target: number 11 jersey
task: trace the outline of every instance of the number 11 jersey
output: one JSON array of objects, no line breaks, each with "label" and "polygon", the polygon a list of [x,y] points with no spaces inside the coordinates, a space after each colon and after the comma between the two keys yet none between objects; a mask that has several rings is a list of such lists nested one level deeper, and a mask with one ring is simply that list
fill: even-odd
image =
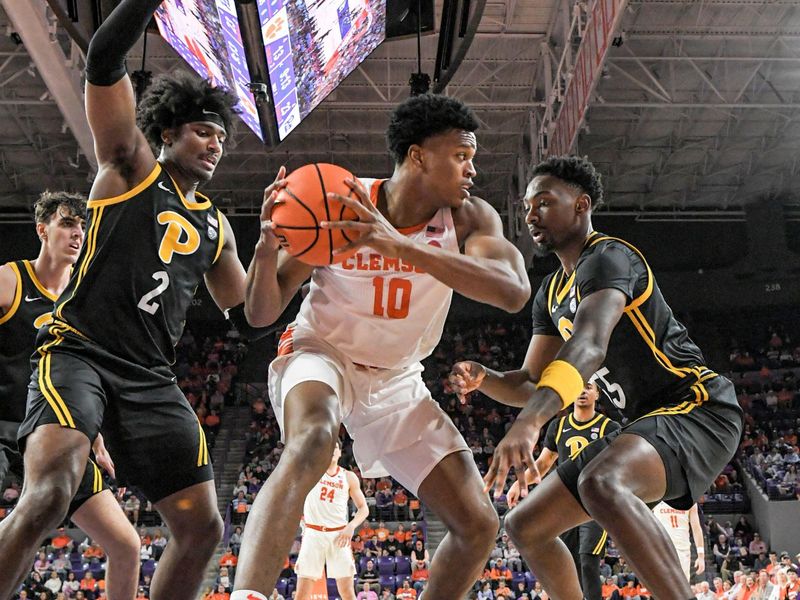
[{"label": "number 11 jersey", "polygon": [[[403,368],[418,362],[429,355],[439,342],[452,297],[452,289],[417,267],[400,259],[385,257],[369,247],[361,247],[356,254],[337,264],[316,268],[312,275],[310,289],[302,304],[296,319],[296,329],[309,331],[333,346],[354,363],[374,367],[393,369]],[[398,230],[414,241],[458,253],[459,249],[451,208],[441,208],[424,224]],[[382,180],[361,179],[370,192],[371,201],[376,204]]]}]

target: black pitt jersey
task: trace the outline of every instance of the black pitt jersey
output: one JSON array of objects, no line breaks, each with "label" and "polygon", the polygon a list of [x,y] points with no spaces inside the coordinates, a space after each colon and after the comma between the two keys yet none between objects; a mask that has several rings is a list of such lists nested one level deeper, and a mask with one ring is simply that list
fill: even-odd
[{"label": "black pitt jersey", "polygon": [[619,424],[603,414],[597,414],[591,419],[587,421],[579,421],[574,418],[574,413],[553,419],[547,429],[544,442],[544,447],[558,454],[558,464],[562,463],[568,459],[573,458],[592,442],[620,428]]},{"label": "black pitt jersey", "polygon": [[25,417],[27,390],[31,375],[30,357],[35,348],[35,342],[38,329],[52,319],[53,302],[57,299],[39,281],[29,261],[21,260],[7,263],[15,273],[17,281],[13,301],[8,311],[0,317],[0,421],[21,422]]},{"label": "black pitt jersey", "polygon": [[199,283],[220,255],[224,243],[222,216],[207,198],[196,193],[201,202],[188,202],[168,173],[158,163],[149,176],[132,190],[118,197],[89,201],[85,242],[69,283],[56,304],[55,323],[61,323],[124,360],[149,368],[171,365],[174,361],[174,347],[182,333],[186,313]]},{"label": "black pitt jersey", "polygon": [[[675,410],[689,409],[710,399],[704,382],[719,376],[706,367],[702,353],[689,337],[685,328],[675,317],[662,295],[651,270],[641,253],[629,243],[594,231],[588,238],[574,272],[567,276],[561,267],[543,280],[533,303],[533,333],[562,337],[565,341],[571,337],[575,315],[582,299],[599,290],[616,288],[626,295],[627,302],[624,314],[612,333],[603,366],[592,378],[604,395],[630,420],[665,407]],[[727,398],[719,399],[711,397],[711,401],[727,402]]]}]

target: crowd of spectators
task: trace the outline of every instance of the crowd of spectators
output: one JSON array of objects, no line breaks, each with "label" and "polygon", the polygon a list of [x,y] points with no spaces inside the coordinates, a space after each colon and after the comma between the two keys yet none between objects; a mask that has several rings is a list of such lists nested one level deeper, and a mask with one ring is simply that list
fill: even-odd
[{"label": "crowd of spectators", "polygon": [[795,500],[800,498],[800,481],[797,473],[800,460],[798,445],[798,430],[800,426],[800,394],[797,389],[800,378],[800,344],[794,344],[794,335],[781,326],[769,327],[756,346],[745,346],[735,343],[730,359],[732,371],[730,375],[736,386],[739,402],[746,414],[745,430],[740,452],[740,461],[772,500]]},{"label": "crowd of spectators", "polygon": [[[69,531],[62,527],[51,538],[47,539],[36,555],[31,571],[22,584],[15,597],[21,600],[105,600],[107,596],[105,576],[107,565],[107,558],[104,550],[89,537],[81,538],[79,530],[75,529]],[[137,600],[148,599],[152,576],[156,565],[168,541],[168,536],[160,528],[150,529],[144,527],[139,529],[141,543],[140,558],[141,566]]]}]

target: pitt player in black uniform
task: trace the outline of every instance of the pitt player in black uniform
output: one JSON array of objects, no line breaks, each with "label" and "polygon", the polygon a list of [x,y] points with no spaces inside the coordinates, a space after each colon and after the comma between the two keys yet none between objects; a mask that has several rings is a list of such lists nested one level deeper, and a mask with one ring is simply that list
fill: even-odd
[{"label": "pitt player in black uniform", "polygon": [[460,394],[477,388],[501,402],[524,407],[497,449],[485,480],[487,487],[502,491],[509,469],[537,468],[531,454],[542,426],[562,408],[572,404],[592,375],[630,423],[618,431],[608,435],[556,468],[506,519],[506,530],[552,598],[578,600],[582,593],[565,546],[558,535],[592,518],[605,528],[652,594],[661,600],[685,600],[693,596],[670,540],[647,506],[663,499],[675,508],[688,509],[726,465],[737,447],[742,429],[742,415],[731,383],[704,366],[704,357],[668,307],[641,252],[625,241],[592,231],[591,209],[603,200],[600,176],[588,161],[575,157],[555,157],[536,166],[525,196],[526,219],[539,252],[555,251],[562,267],[543,281],[533,305],[533,337],[521,370],[500,374],[473,364],[464,365],[452,375]]},{"label": "pitt player in black uniform", "polygon": [[[17,448],[17,431],[25,416],[27,390],[31,375],[31,355],[36,347],[37,330],[52,320],[53,303],[67,284],[72,266],[78,257],[84,237],[85,196],[63,192],[46,192],[41,194],[34,207],[37,234],[41,241],[40,253],[34,261],[18,260],[0,266],[0,488],[9,471],[20,480],[24,479],[22,457]],[[109,595],[114,598],[129,599],[135,596],[138,579],[140,542],[136,531],[128,521],[112,493],[104,483],[97,463],[114,475],[114,467],[98,434],[93,447],[97,464],[91,460],[87,461],[78,490],[69,506],[68,513],[72,520],[105,549],[109,557],[106,581]]]},{"label": "pitt player in black uniform", "polygon": [[[620,425],[608,417],[594,410],[600,393],[597,384],[592,382],[587,385],[574,403],[572,412],[551,420],[546,433],[541,452],[536,461],[538,474],[547,474],[555,463],[562,464],[574,458],[593,442],[620,429]],[[588,600],[602,600],[601,584],[599,568],[600,557],[603,555],[607,539],[607,533],[594,521],[589,521],[571,529],[560,536],[569,550],[576,565],[584,594]],[[509,489],[507,496],[509,507],[517,505],[520,492],[518,480]],[[526,471],[526,481],[528,485],[534,483],[531,471]]]},{"label": "pitt player in black uniform", "polygon": [[101,426],[121,483],[136,486],[151,500],[171,531],[171,536],[149,590],[153,600],[196,598],[207,565],[222,534],[209,454],[200,424],[169,369],[194,290],[204,278],[214,301],[224,310],[244,304],[245,278],[229,223],[196,188],[212,178],[234,116],[236,96],[184,73],[158,78],[142,98],[137,111],[131,81],[125,70],[124,57],[143,33],[160,0],[123,0],[94,34],[87,57],[86,112],[93,135],[99,170],[90,194],[86,240],[69,283],[56,304],[53,323],[40,333],[26,416],[18,434],[27,465],[26,484],[16,510],[0,526],[0,598],[9,597],[43,538],[63,517],[76,490],[91,446]]}]

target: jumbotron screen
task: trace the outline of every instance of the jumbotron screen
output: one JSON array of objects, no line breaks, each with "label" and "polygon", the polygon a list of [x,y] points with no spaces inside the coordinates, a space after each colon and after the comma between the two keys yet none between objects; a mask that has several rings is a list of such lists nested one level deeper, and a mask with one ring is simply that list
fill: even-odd
[{"label": "jumbotron screen", "polygon": [[155,15],[160,34],[175,51],[202,77],[211,81],[213,85],[227,87],[239,97],[240,116],[249,128],[263,141],[261,128],[255,103],[248,86],[251,79],[245,56],[234,0],[165,0],[157,10]]},{"label": "jumbotron screen", "polygon": [[307,115],[385,39],[386,25],[386,0],[257,0],[262,36],[265,48],[273,102],[280,140],[284,139]]}]

